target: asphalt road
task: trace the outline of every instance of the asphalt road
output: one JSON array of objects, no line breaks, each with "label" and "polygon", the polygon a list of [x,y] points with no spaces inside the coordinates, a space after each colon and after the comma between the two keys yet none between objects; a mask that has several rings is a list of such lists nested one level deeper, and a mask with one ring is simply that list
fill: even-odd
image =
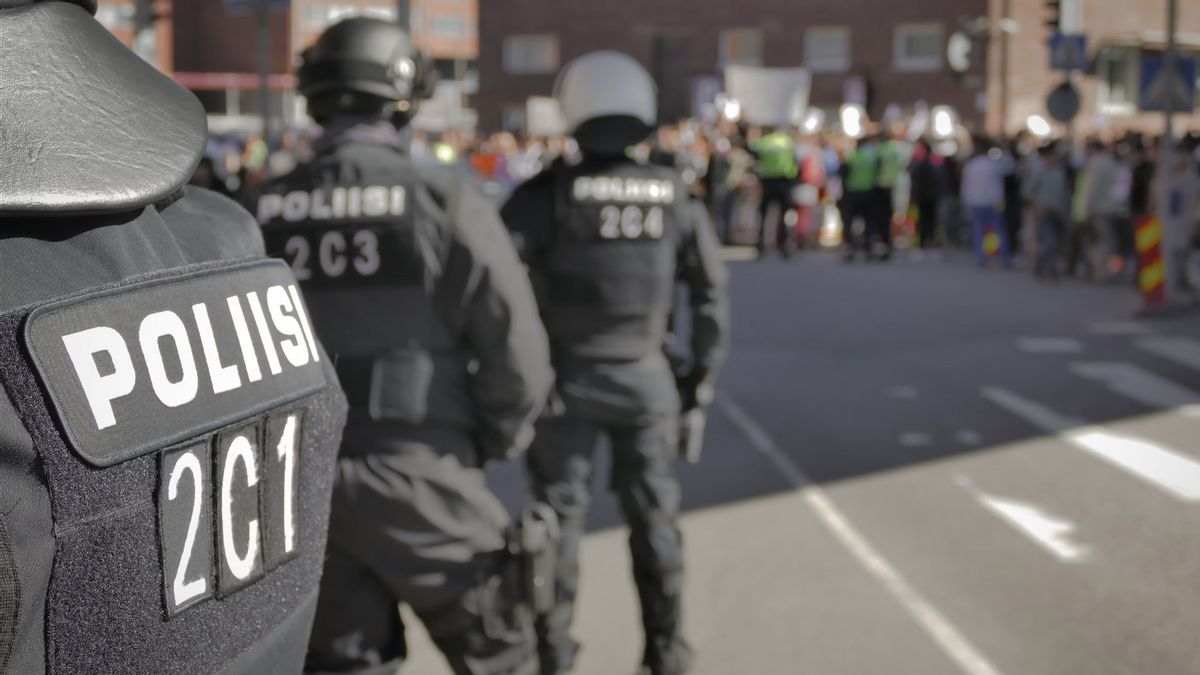
[{"label": "asphalt road", "polygon": [[[746,673],[1041,675],[1092,674],[1200,674],[1200,356],[1200,316],[1134,321],[1137,299],[1130,290],[1071,283],[1038,285],[1024,273],[977,269],[964,260],[843,265],[826,255],[792,260],[732,263],[735,338],[708,430],[706,455],[701,465],[681,467],[687,512],[683,519],[689,563],[686,631],[697,651],[699,675]],[[624,534],[614,502],[598,483],[576,632],[584,644],[580,675],[624,675],[635,672],[641,644]],[[447,669],[418,634],[408,672],[439,675]],[[520,467],[494,469],[495,486],[515,508],[523,498]]]}]

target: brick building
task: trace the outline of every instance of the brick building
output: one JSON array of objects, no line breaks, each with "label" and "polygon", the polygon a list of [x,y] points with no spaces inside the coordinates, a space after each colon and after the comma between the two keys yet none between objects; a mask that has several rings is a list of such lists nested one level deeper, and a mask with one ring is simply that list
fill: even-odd
[{"label": "brick building", "polygon": [[[257,20],[253,13],[229,11],[230,0],[147,0],[158,18],[139,27],[136,0],[101,0],[97,17],[127,44],[134,46],[143,56],[196,93],[210,113],[210,127],[218,131],[259,129],[262,107],[258,71]],[[329,25],[345,17],[362,15],[396,20],[397,0],[291,0],[290,7],[268,10],[270,110],[286,124],[294,124],[302,120],[303,106],[294,92],[294,73],[299,54]],[[478,50],[477,20],[478,0],[411,0],[411,29],[415,44],[433,57],[442,79],[457,82],[458,91],[472,92],[476,80],[474,71]],[[237,0],[236,4],[253,6],[252,0]]]},{"label": "brick building", "polygon": [[[641,61],[660,84],[660,113],[664,119],[694,114],[703,97],[718,89],[723,65],[804,66],[813,73],[810,105],[832,111],[848,100],[866,99],[871,116],[878,119],[891,103],[905,110],[920,102],[951,105],[970,126],[999,131],[1005,106],[1009,132],[1023,128],[1031,114],[1045,115],[1045,96],[1064,76],[1049,70],[1047,11],[1045,0],[829,0],[659,0],[653,3],[636,0],[483,0],[480,15],[480,123],[486,129],[523,127],[526,98],[550,94],[557,69],[574,56],[603,47],[625,51]],[[1082,133],[1129,128],[1161,129],[1161,115],[1135,115],[1137,56],[1161,48],[1167,0],[1073,0],[1098,57],[1096,75],[1076,76],[1085,103],[1076,128]],[[974,46],[971,67],[963,74],[952,74],[946,64],[946,40],[957,30],[971,34]],[[1179,0],[1181,43],[1200,48],[1200,2]],[[1009,33],[1007,106],[1002,105],[1000,33],[1003,25],[1016,30]],[[1003,5],[1008,4],[1010,21],[1001,23]],[[1194,115],[1182,123],[1200,124]]]}]

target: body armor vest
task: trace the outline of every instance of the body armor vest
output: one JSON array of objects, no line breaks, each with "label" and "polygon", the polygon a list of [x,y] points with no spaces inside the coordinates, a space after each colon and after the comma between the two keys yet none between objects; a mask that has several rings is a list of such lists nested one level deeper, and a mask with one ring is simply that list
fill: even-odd
[{"label": "body armor vest", "polygon": [[605,166],[591,163],[565,168],[556,177],[555,231],[537,282],[540,307],[556,354],[566,358],[607,361],[636,361],[661,355],[673,299],[677,259],[685,235],[682,208],[686,197],[685,188],[672,170],[622,160]]},{"label": "body armor vest", "polygon": [[462,353],[461,321],[441,296],[454,275],[454,247],[439,196],[428,188],[411,160],[386,145],[350,142],[331,149],[312,163],[270,185],[259,198],[256,209],[270,255],[287,260],[311,304],[316,331],[333,357],[355,420],[415,425],[432,424],[469,427],[475,422],[468,387],[468,358]]},{"label": "body armor vest", "polygon": [[[0,257],[52,290],[0,294],[0,395],[13,405],[0,405],[0,450],[8,467],[27,463],[41,489],[30,489],[33,504],[48,504],[49,510],[15,510],[8,525],[17,565],[27,583],[19,592],[23,608],[43,617],[45,669],[52,673],[296,672],[301,667],[323,560],[333,466],[346,406],[317,341],[294,277],[284,264],[254,256],[254,227],[244,212],[209,195],[199,209],[186,198],[159,214],[151,208],[132,221],[79,219],[76,225],[32,224],[22,240],[22,224],[9,220],[4,229],[19,236],[0,240]],[[187,215],[186,227],[173,221],[176,212]],[[48,568],[47,579],[25,571]],[[41,242],[38,232],[56,235]]]}]

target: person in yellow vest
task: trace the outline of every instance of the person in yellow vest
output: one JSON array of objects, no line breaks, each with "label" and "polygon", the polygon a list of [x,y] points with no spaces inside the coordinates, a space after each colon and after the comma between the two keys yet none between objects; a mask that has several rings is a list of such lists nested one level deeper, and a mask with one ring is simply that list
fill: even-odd
[{"label": "person in yellow vest", "polygon": [[[766,128],[763,136],[752,143],[751,150],[757,161],[756,169],[761,188],[761,197],[759,206],[760,230],[757,245],[760,257],[764,253],[767,240],[774,226],[777,250],[786,258],[791,254],[792,239],[789,229],[784,220],[784,215],[792,206],[792,193],[797,183],[799,171],[796,155],[796,144],[792,136],[777,128]],[[777,215],[770,219],[772,206],[778,206]]]},{"label": "person in yellow vest", "polygon": [[[856,146],[847,156],[840,169],[843,189],[841,207],[843,226],[844,258],[848,263],[853,260],[857,249],[861,247],[865,256],[870,260],[870,245],[873,233],[877,230],[878,210],[874,192],[877,184],[880,165],[879,147],[872,136],[859,141]],[[855,235],[855,223],[860,219],[864,222],[861,238]]]}]

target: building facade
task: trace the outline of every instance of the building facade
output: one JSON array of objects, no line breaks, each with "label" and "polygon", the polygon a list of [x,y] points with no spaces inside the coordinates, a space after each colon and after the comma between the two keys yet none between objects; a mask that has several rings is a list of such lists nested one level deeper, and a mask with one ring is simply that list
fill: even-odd
[{"label": "building facade", "polygon": [[[633,0],[483,0],[480,16],[480,123],[484,129],[522,129],[527,97],[550,95],[558,68],[578,54],[605,48],[621,50],[640,60],[660,83],[660,116],[665,120],[699,113],[699,107],[719,89],[724,66],[732,64],[807,68],[812,74],[810,105],[830,111],[847,102],[864,103],[875,120],[892,105],[903,111],[921,104],[951,106],[971,128],[1013,132],[1025,128],[1031,115],[1046,117],[1046,97],[1066,76],[1050,68],[1047,0],[808,0],[801,2],[781,0],[661,0],[650,3]],[[1062,8],[1088,36],[1095,72],[1074,75],[1084,105],[1074,124],[1076,133],[1117,133],[1126,129],[1161,130],[1163,115],[1139,114],[1136,107],[1141,55],[1162,49],[1167,0],[1061,0]],[[1179,0],[1179,40],[1187,49],[1200,49],[1200,2]],[[955,32],[964,33],[973,48],[966,72],[952,72],[947,63],[947,43]],[[1200,125],[1195,115],[1183,115],[1182,125]]]},{"label": "building facade", "polygon": [[774,67],[805,66],[812,74],[811,105],[834,110],[847,100],[864,103],[875,118],[891,103],[907,108],[921,102],[952,105],[967,120],[982,121],[986,81],[986,58],[977,58],[962,76],[951,76],[945,64],[945,40],[967,23],[987,15],[989,0],[913,0],[904,4],[882,0],[809,0],[801,3],[782,0],[663,0],[651,3],[629,0],[586,2],[579,0],[484,0],[480,15],[480,120],[483,128],[520,128],[526,97],[550,94],[557,68],[577,55],[601,48],[621,50],[640,60],[660,83],[660,116],[670,119],[694,114],[726,65],[741,64]]}]

